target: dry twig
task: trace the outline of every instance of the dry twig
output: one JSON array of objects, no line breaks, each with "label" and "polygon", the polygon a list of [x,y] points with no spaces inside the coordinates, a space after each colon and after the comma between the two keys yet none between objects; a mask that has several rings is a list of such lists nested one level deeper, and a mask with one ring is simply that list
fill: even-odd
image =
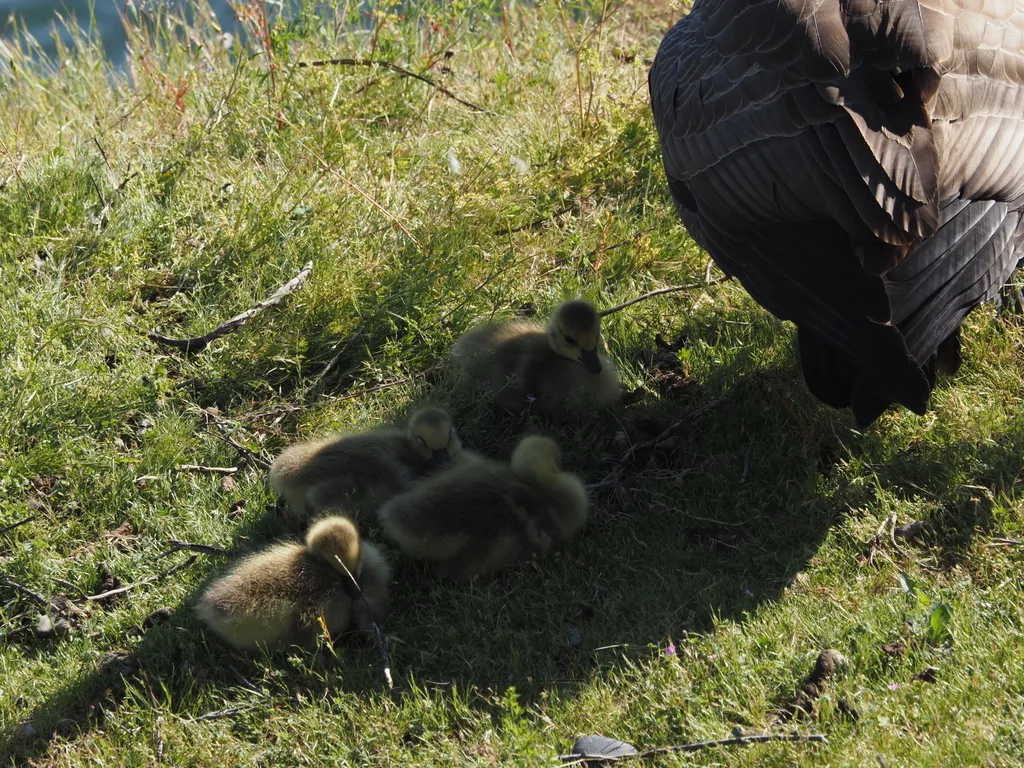
[{"label": "dry twig", "polygon": [[316,389],[334,369],[338,364],[346,353],[356,341],[362,337],[362,330],[357,330],[354,334],[347,339],[344,344],[340,346],[335,354],[325,367],[310,383],[305,389],[303,393],[303,400],[307,397],[309,393]]},{"label": "dry twig", "polygon": [[770,742],[776,741],[787,742],[811,742],[827,744],[827,736],[823,734],[769,734],[745,736],[741,736],[725,739],[656,748],[617,757],[595,757],[591,758],[574,755],[562,755],[561,760],[577,764],[608,762],[615,762],[633,759],[642,759],[669,754],[684,752],[694,752],[708,748]]},{"label": "dry twig", "polygon": [[652,291],[600,312],[599,314],[603,317],[619,311],[632,305],[651,298],[670,293],[692,290],[718,284],[726,281],[728,277],[720,277],[705,281],[704,283],[698,283],[668,287]]},{"label": "dry twig", "polygon": [[424,377],[436,370],[437,365],[422,372],[400,379],[394,380],[353,392],[347,393],[336,398],[335,401],[340,402],[383,391],[409,383]]},{"label": "dry twig", "polygon": [[199,465],[184,464],[179,466],[177,470],[185,472],[193,472],[205,474],[232,475],[238,472],[238,467],[218,467]]},{"label": "dry twig", "polygon": [[214,421],[213,423],[222,434],[209,433],[214,437],[233,447],[242,454],[244,458],[252,462],[264,470],[270,469],[270,462],[257,452],[235,441],[227,432],[226,428],[222,422]]},{"label": "dry twig", "polygon": [[1020,546],[1024,545],[1023,541],[999,537],[995,537],[985,546]]},{"label": "dry twig", "polygon": [[179,541],[171,538],[168,542],[171,548],[159,555],[154,559],[159,560],[177,551],[186,551],[217,556],[222,556],[231,554],[228,550],[216,546]]},{"label": "dry twig", "polygon": [[675,436],[679,431],[705,413],[715,408],[728,398],[724,396],[715,399],[695,409],[671,424],[657,436],[651,440],[633,445],[617,458],[609,475],[602,481],[589,485],[587,489],[593,489],[614,483],[621,472],[638,452],[655,448],[660,444]]},{"label": "dry twig", "polygon": [[188,722],[197,722],[221,719],[233,717],[245,713],[249,712],[258,708],[255,704],[243,707],[232,707],[216,711],[206,713],[194,718],[190,718]]},{"label": "dry twig", "polygon": [[302,61],[298,63],[298,67],[303,68],[309,67],[342,66],[375,68],[379,67],[390,70],[403,77],[415,79],[432,87],[449,98],[477,112],[493,114],[491,111],[471,102],[461,98],[429,77],[417,73],[390,62],[368,59],[342,58],[334,58],[324,60]]},{"label": "dry twig", "polygon": [[159,580],[189,567],[197,561],[199,555],[193,555],[184,561],[154,576],[149,577],[135,583],[119,587],[96,595],[88,596],[85,599],[91,602],[101,601],[110,597],[124,593],[139,587]]},{"label": "dry twig", "polygon": [[0,586],[6,586],[28,597],[39,604],[45,607],[50,607],[50,601],[39,594],[7,578],[2,578],[0,581]]},{"label": "dry twig", "polygon": [[0,529],[0,535],[6,534],[15,529],[37,519],[37,515],[31,515],[31,516],[6,526]]},{"label": "dry twig", "polygon": [[247,323],[254,317],[269,307],[279,304],[284,298],[297,290],[306,282],[313,270],[313,262],[306,263],[300,272],[291,280],[276,291],[267,299],[248,310],[224,322],[205,335],[184,339],[179,339],[163,336],[152,331],[147,335],[151,340],[165,345],[183,349],[187,352],[197,353],[202,352],[213,340],[236,330]]}]

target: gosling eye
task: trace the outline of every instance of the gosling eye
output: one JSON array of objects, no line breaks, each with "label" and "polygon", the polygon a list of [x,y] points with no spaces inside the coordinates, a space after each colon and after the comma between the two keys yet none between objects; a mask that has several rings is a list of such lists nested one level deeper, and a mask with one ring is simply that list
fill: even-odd
[{"label": "gosling eye", "polygon": [[578,346],[577,341],[573,337],[568,334],[564,334],[564,338],[567,343],[573,346]]}]

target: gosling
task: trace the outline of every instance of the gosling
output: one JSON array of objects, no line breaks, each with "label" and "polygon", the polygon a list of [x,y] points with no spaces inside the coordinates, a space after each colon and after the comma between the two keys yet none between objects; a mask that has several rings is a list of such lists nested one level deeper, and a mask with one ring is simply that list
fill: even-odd
[{"label": "gosling", "polygon": [[598,352],[601,341],[600,316],[592,304],[582,300],[572,300],[557,306],[546,328],[534,322],[515,321],[481,326],[470,331],[458,340],[452,350],[452,356],[470,383],[490,391],[498,406],[517,414],[529,406],[548,413],[569,409],[603,408],[618,399],[620,392],[618,373],[612,362]]},{"label": "gosling", "polygon": [[[332,639],[354,626],[361,631],[373,630],[374,622],[382,622],[388,611],[388,587],[391,577],[390,565],[373,545],[361,541],[355,525],[345,517],[328,517],[317,522],[308,531],[304,544],[280,544],[246,558],[227,574],[212,584],[201,597],[196,609],[198,617],[227,643],[241,650],[252,650],[262,646],[271,649],[296,645],[308,649],[316,648],[321,619]],[[359,585],[357,590],[345,568],[355,577]]]},{"label": "gosling", "polygon": [[433,562],[441,576],[465,581],[479,574],[497,570],[566,542],[582,528],[587,518],[588,502],[585,488],[575,475],[561,471],[561,453],[553,439],[530,435],[519,442],[508,465],[484,458],[437,475],[385,503],[377,513],[384,532],[406,555]]},{"label": "gosling", "polygon": [[293,445],[284,450],[273,463],[269,472],[269,484],[287,503],[286,517],[294,524],[301,524],[329,510],[356,517],[371,515],[384,501],[409,488],[421,477],[460,460],[463,450],[449,414],[440,408],[428,407],[418,411],[411,417],[407,429],[386,427],[359,434]]}]

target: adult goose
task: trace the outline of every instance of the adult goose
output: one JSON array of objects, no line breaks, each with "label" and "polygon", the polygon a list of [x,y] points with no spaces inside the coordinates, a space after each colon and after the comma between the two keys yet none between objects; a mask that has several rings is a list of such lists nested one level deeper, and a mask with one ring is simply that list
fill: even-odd
[{"label": "adult goose", "polygon": [[799,355],[806,384],[816,398],[836,408],[851,407],[859,427],[869,426],[894,402],[924,414],[938,371],[955,372],[960,363],[960,323],[972,308],[996,297],[1021,257],[1024,246],[1024,0],[695,0],[691,11],[664,38],[649,75],[650,96],[671,194],[689,234],[768,311],[797,325]]}]

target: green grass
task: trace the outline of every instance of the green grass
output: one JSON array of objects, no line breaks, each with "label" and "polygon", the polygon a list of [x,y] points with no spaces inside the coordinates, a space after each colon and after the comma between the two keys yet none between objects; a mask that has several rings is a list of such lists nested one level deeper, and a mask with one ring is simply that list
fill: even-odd
[{"label": "green grass", "polygon": [[[658,758],[655,765],[874,765],[1017,765],[1024,761],[1024,548],[992,541],[1024,538],[1021,322],[981,309],[965,325],[965,368],[937,389],[928,416],[893,411],[864,433],[808,396],[796,366],[791,327],[767,315],[733,282],[647,300],[607,318],[607,343],[637,401],[575,422],[532,419],[528,426],[557,436],[569,467],[592,483],[602,481],[617,431],[638,439],[720,397],[671,447],[628,471],[622,488],[597,489],[587,530],[556,555],[457,588],[396,557],[393,613],[386,622],[396,683],[389,694],[374,644],[355,639],[315,653],[247,658],[204,634],[191,612],[196,594],[231,560],[204,555],[170,578],[147,582],[103,607],[80,599],[100,590],[99,563],[132,585],[187,559],[187,552],[158,559],[170,537],[247,551],[288,536],[261,470],[221,439],[217,421],[238,442],[268,457],[290,442],[333,430],[393,424],[426,399],[448,404],[468,447],[505,458],[521,429],[458,392],[445,358],[453,339],[481,318],[509,315],[529,302],[542,314],[564,297],[583,295],[604,308],[664,285],[703,283],[707,260],[673,214],[649,110],[645,64],[678,11],[628,4],[597,25],[600,9],[563,18],[556,7],[508,7],[507,19],[450,3],[378,18],[369,34],[311,18],[272,29],[273,79],[258,40],[228,50],[206,21],[176,40],[136,30],[131,78],[109,74],[98,46],[84,39],[53,62],[33,66],[31,44],[4,51],[0,103],[0,528],[34,514],[35,520],[0,535],[2,575],[45,596],[65,594],[84,611],[61,638],[35,637],[39,606],[20,592],[0,586],[0,752],[13,764],[124,765],[177,765],[554,765],[578,734],[602,733],[645,747],[727,737],[735,724],[760,731],[803,683],[821,648],[836,647],[850,660],[800,728],[828,734],[828,745],[772,744]],[[315,271],[303,289],[196,356],[150,343],[145,332],[197,336],[274,292],[312,259]],[[342,56],[386,59],[427,75],[487,112],[475,112],[416,79],[356,66],[298,67],[299,61]],[[680,346],[680,364],[694,384],[676,399],[660,388],[650,362],[657,335]],[[932,524],[924,536],[865,558],[865,545],[891,515]],[[233,480],[176,471],[184,463],[242,467]],[[143,618],[164,605],[175,609],[169,620],[143,628]],[[941,601],[950,614],[929,630],[928,611]],[[937,668],[934,684],[913,679],[925,667]],[[855,722],[839,711],[842,698],[860,714]],[[194,720],[233,707],[233,716]],[[333,372],[317,377],[340,350]]]}]

